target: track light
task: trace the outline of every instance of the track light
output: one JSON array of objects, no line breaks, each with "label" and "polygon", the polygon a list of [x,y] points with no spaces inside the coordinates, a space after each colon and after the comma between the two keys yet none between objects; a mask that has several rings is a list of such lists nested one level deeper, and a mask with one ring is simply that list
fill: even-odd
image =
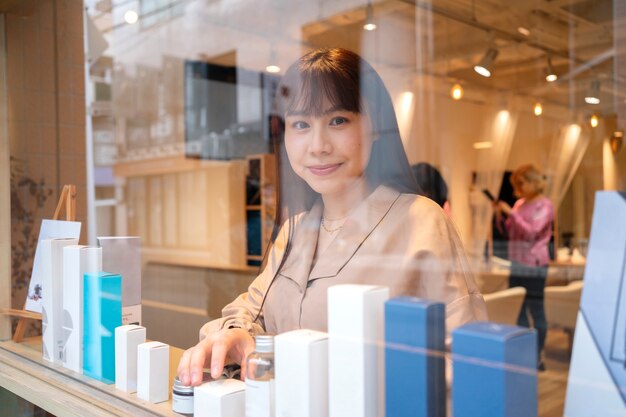
[{"label": "track light", "polygon": [[364,26],[363,24],[363,29],[368,31],[372,31],[376,29],[378,27],[377,26],[374,22],[373,11],[373,7],[371,2],[368,2],[368,4],[366,10],[366,18]]},{"label": "track light", "polygon": [[491,77],[491,67],[498,55],[498,50],[494,48],[489,48],[483,57],[480,61],[474,68],[475,72],[479,74],[484,77]]},{"label": "track light", "polygon": [[600,102],[600,81],[598,80],[593,80],[590,85],[590,86],[589,90],[584,99],[587,104],[599,104]]},{"label": "track light", "polygon": [[548,57],[547,61],[546,78],[545,76],[546,81],[550,82],[554,82],[558,79],[558,75],[557,75],[551,62],[551,58],[549,57]]},{"label": "track light", "polygon": [[594,128],[598,126],[599,122],[597,115],[595,115],[595,114],[591,116],[590,121],[590,126]]},{"label": "track light", "polygon": [[463,96],[464,92],[462,86],[458,83],[456,83],[452,88],[450,94],[451,92],[451,97],[455,100],[460,100]]},{"label": "track light", "polygon": [[543,110],[541,102],[536,102],[534,106],[534,113],[536,116],[540,116],[543,112]]}]

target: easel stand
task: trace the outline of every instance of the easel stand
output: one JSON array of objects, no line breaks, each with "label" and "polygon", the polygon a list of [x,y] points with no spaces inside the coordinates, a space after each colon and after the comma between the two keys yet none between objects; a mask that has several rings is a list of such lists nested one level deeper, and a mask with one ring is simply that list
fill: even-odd
[{"label": "easel stand", "polygon": [[[52,219],[55,220],[59,220],[62,209],[65,208],[65,217],[67,221],[75,221],[76,215],[76,185],[65,185],[63,189]],[[2,309],[0,313],[3,314],[15,317],[19,317],[16,329],[12,340],[17,343],[21,342],[27,327],[28,320],[42,320],[42,314],[22,309]]]}]

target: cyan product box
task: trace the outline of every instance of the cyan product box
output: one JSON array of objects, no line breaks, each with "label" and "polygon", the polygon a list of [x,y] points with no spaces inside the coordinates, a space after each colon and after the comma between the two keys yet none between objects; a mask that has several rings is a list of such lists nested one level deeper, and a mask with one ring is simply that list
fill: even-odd
[{"label": "cyan product box", "polygon": [[83,353],[83,366],[84,374],[106,383],[115,383],[115,328],[122,325],[122,279],[120,275],[103,272],[98,273],[85,273],[84,278],[84,310]]},{"label": "cyan product box", "polygon": [[412,297],[396,297],[385,302],[385,351],[386,417],[446,417],[445,347],[445,304]]},{"label": "cyan product box", "polygon": [[504,325],[486,322],[474,322],[459,327],[452,332],[452,348],[453,370],[452,405],[455,417],[536,417],[538,412],[537,391],[537,340],[536,331],[523,327]]}]

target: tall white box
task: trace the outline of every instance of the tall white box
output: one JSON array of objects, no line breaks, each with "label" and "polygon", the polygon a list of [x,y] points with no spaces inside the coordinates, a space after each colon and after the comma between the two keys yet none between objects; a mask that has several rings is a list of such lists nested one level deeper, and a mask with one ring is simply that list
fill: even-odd
[{"label": "tall white box", "polygon": [[245,382],[235,379],[220,379],[204,383],[194,388],[194,417],[245,417]]},{"label": "tall white box", "polygon": [[328,405],[328,334],[312,330],[302,329],[284,333],[275,337],[275,400],[277,416],[304,417],[327,417],[329,412]]},{"label": "tall white box", "polygon": [[138,350],[139,345],[146,342],[146,331],[145,327],[134,325],[123,325],[115,329],[115,380],[116,388],[129,393],[136,392],[137,388]]},{"label": "tall white box", "polygon": [[84,273],[96,273],[102,270],[102,248],[79,245],[70,245],[63,248],[63,335],[65,343],[63,349],[63,366],[77,373],[83,373],[83,321]]},{"label": "tall white box", "polygon": [[142,399],[154,403],[163,402],[169,400],[169,389],[170,385],[169,376],[169,345],[157,341],[139,344],[137,348],[137,396]]},{"label": "tall white box", "polygon": [[389,297],[388,287],[346,284],[333,286],[328,289],[329,374],[329,417],[385,417],[384,371],[384,303]]},{"label": "tall white box", "polygon": [[122,325],[134,324],[141,325],[141,245],[139,237],[98,237],[98,242],[103,251],[102,256],[102,266],[104,271],[121,275],[122,279]]},{"label": "tall white box", "polygon": [[63,247],[70,245],[77,245],[78,239],[74,238],[60,238],[58,239],[45,239],[40,242],[39,250],[41,250],[40,265],[40,270],[42,274],[42,344],[43,358],[54,363],[63,364],[63,347],[65,343],[63,333]]}]

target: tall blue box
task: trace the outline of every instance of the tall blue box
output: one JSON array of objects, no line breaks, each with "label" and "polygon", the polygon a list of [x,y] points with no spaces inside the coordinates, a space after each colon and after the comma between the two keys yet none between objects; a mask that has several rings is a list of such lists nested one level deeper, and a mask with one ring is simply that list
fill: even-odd
[{"label": "tall blue box", "polygon": [[385,369],[386,417],[446,417],[445,347],[445,304],[411,297],[398,297],[387,301],[385,305]]},{"label": "tall blue box", "polygon": [[96,273],[85,273],[84,278],[84,293],[83,370],[85,375],[109,384],[115,383],[115,328],[122,325],[122,279],[120,275],[103,272]]},{"label": "tall blue box", "polygon": [[537,385],[537,340],[536,331],[523,327],[504,325],[486,322],[474,322],[459,327],[452,332],[453,383],[452,388],[452,405],[455,417],[536,417],[538,412]]}]

